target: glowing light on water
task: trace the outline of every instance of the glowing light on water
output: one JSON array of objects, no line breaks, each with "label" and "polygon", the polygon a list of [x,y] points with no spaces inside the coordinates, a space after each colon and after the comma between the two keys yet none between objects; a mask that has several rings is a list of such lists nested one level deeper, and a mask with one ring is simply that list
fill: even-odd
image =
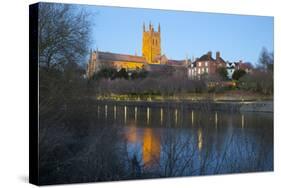
[{"label": "glowing light on water", "polygon": [[127,106],[124,106],[124,122],[126,125],[127,119]]},{"label": "glowing light on water", "polygon": [[100,106],[98,104],[97,110],[97,114],[99,120],[100,112]]},{"label": "glowing light on water", "polygon": [[242,113],[241,118],[241,127],[244,128],[244,115]]},{"label": "glowing light on water", "polygon": [[192,123],[192,127],[194,124],[194,113],[192,109],[191,117]]},{"label": "glowing light on water", "polygon": [[178,120],[178,111],[179,110],[175,109],[175,115],[174,113],[175,117],[175,123],[177,126]]},{"label": "glowing light on water", "polygon": [[163,108],[161,108],[160,111],[160,120],[162,126],[163,123]]},{"label": "glowing light on water", "polygon": [[109,106],[105,105],[105,117],[107,120],[108,107]]},{"label": "glowing light on water", "polygon": [[114,120],[116,120],[116,106],[114,106]]},{"label": "glowing light on water", "polygon": [[128,132],[127,131],[126,136],[127,140],[130,144],[135,143],[138,141],[137,130],[136,126],[130,126]]},{"label": "glowing light on water", "polygon": [[160,157],[161,147],[160,138],[154,133],[152,129],[148,128],[147,127],[144,131],[143,137],[142,152],[142,159],[145,165],[146,166],[148,167],[152,165],[157,161],[159,161]]},{"label": "glowing light on water", "polygon": [[149,124],[150,120],[150,109],[151,108],[147,107],[147,124]]},{"label": "glowing light on water", "polygon": [[198,130],[198,150],[201,151],[203,146],[203,141],[202,130],[200,127]]},{"label": "glowing light on water", "polygon": [[138,110],[136,106],[135,108],[135,121],[137,121],[137,110]]},{"label": "glowing light on water", "polygon": [[215,126],[217,129],[218,120],[218,116],[216,111],[215,116]]}]

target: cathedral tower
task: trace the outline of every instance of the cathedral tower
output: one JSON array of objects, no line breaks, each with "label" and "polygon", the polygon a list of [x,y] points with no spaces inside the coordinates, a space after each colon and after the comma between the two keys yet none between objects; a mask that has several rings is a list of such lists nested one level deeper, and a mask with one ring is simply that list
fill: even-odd
[{"label": "cathedral tower", "polygon": [[160,23],[158,26],[158,31],[154,31],[154,29],[153,24],[152,26],[150,22],[149,26],[148,31],[146,31],[145,24],[143,24],[143,34],[142,53],[142,57],[143,55],[148,63],[158,64],[161,62],[157,61],[157,57],[160,57],[161,55],[161,44],[160,27]]}]

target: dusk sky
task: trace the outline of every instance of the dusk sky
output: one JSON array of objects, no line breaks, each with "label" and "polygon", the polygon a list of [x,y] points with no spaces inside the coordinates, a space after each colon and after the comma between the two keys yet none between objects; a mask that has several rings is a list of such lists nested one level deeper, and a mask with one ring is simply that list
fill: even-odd
[{"label": "dusk sky", "polygon": [[206,13],[182,11],[174,11],[147,9],[110,7],[100,6],[86,6],[89,10],[95,12],[95,16],[93,22],[95,24],[93,32],[93,41],[92,48],[110,52],[135,55],[141,55],[143,23],[146,23],[146,29],[150,21],[157,31],[159,22],[161,26],[161,40],[162,54],[164,54],[170,59],[176,59],[180,60],[186,58],[199,57],[208,51],[212,51],[214,57],[216,51],[220,51],[223,58],[229,61],[236,61],[240,60],[256,63],[258,59],[262,47],[266,47],[269,51],[273,51],[273,17],[257,16],[245,16],[224,14]]}]

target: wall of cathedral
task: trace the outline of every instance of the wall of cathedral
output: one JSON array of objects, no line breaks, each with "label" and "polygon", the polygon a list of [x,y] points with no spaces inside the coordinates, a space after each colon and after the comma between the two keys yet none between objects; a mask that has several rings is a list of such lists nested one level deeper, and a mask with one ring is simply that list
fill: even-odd
[{"label": "wall of cathedral", "polygon": [[143,69],[144,67],[144,63],[135,62],[115,61],[114,60],[113,65],[117,70],[119,70],[123,68],[127,70],[132,70]]},{"label": "wall of cathedral", "polygon": [[152,25],[150,23],[149,28],[149,29],[147,32],[144,25],[143,34],[143,41],[142,50],[142,54],[146,59],[146,60],[148,63],[159,64],[159,61],[155,59],[160,56],[161,56],[161,38],[160,31],[160,27],[159,25],[158,31],[154,31],[154,29]]}]

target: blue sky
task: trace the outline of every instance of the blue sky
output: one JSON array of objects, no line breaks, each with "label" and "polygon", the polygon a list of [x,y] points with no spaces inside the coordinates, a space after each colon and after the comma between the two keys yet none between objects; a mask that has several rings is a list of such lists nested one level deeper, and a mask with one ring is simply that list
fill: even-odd
[{"label": "blue sky", "polygon": [[93,21],[94,27],[92,36],[93,40],[92,49],[98,48],[100,51],[104,51],[127,54],[133,54],[141,55],[142,43],[142,26],[145,21],[147,29],[150,20],[156,30],[159,22],[161,26],[161,32],[162,52],[170,59],[185,59],[187,55],[190,58],[195,57],[199,57],[208,51],[212,51],[214,57],[216,51],[220,51],[222,56],[225,60],[234,61],[242,60],[256,63],[262,47],[266,47],[269,51],[273,51],[273,17],[257,16],[245,16],[225,14],[203,13],[199,12],[177,11],[158,10],[148,9],[124,8],[100,6],[87,6],[88,10],[95,13]]}]

